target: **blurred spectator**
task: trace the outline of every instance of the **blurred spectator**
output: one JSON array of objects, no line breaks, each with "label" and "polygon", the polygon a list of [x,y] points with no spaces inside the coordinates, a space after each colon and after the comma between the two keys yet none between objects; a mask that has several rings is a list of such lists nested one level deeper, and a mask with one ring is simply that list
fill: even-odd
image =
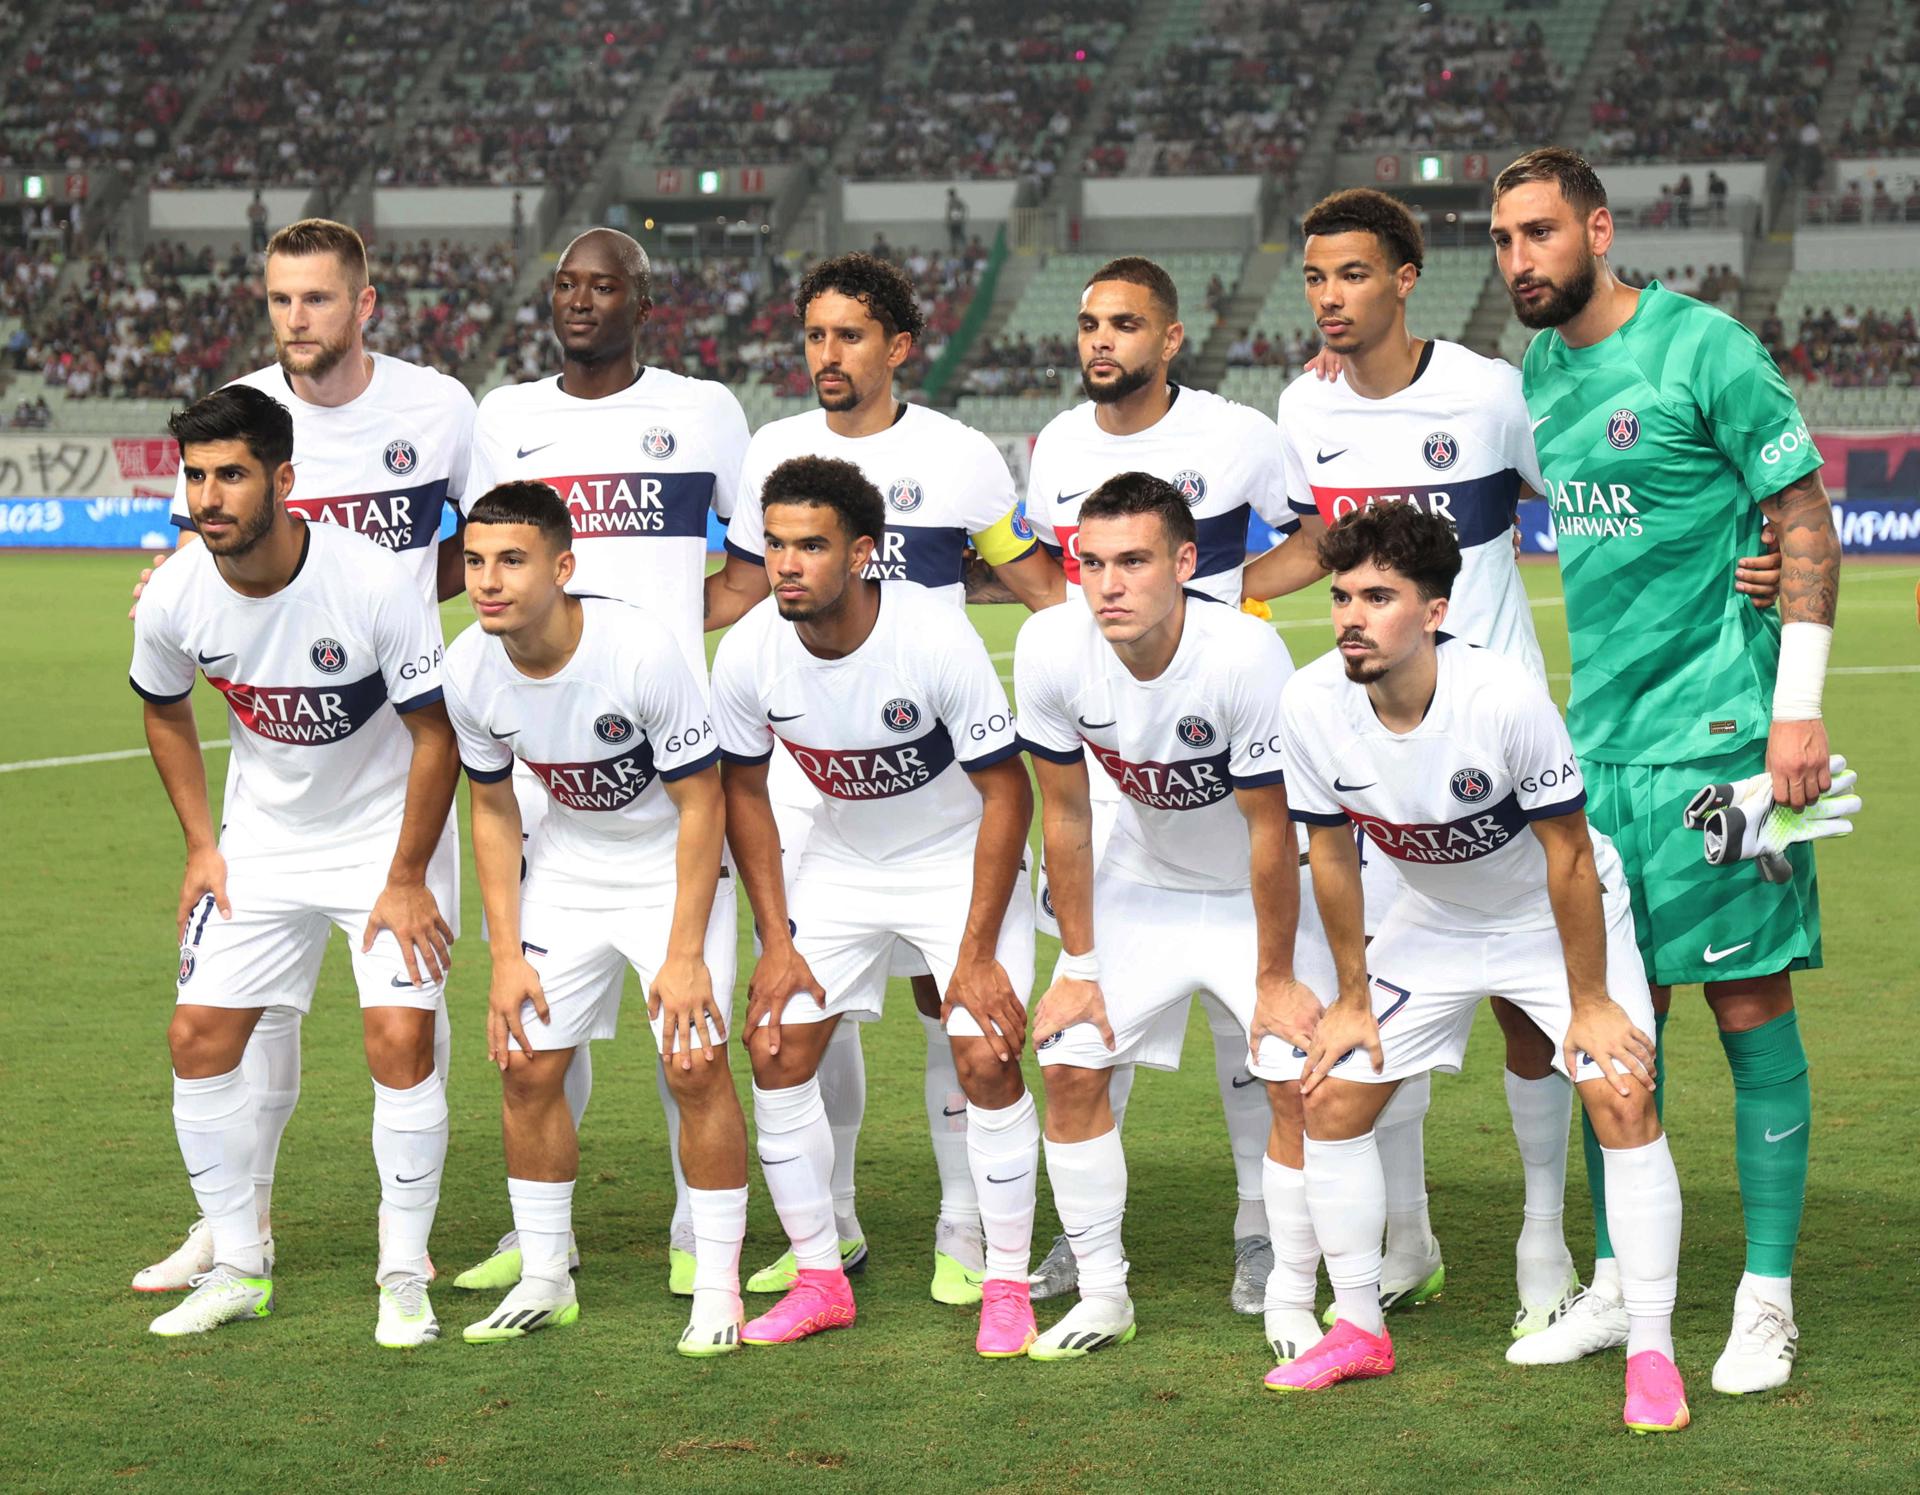
[{"label": "blurred spectator", "polygon": [[1920,383],[1920,330],[1913,307],[1892,311],[1847,306],[1838,317],[1827,307],[1815,315],[1812,307],[1804,307],[1792,345],[1785,345],[1784,330],[1777,317],[1769,319],[1761,334],[1785,373],[1806,381],[1823,381],[1837,387],[1912,387]]},{"label": "blurred spectator", "polygon": [[1893,154],[1920,150],[1920,8],[1910,3],[1897,3],[1885,12],[1883,27],[1876,32],[1873,49],[1860,71],[1851,114],[1839,132],[1838,152],[1846,156]]},{"label": "blurred spectator", "polygon": [[1394,147],[1463,148],[1550,138],[1567,95],[1568,81],[1560,62],[1546,55],[1543,31],[1535,20],[1520,22],[1492,16],[1450,16],[1442,5],[1428,4],[1406,10],[1380,41],[1374,56],[1375,84],[1364,103],[1354,105],[1342,126],[1339,143],[1344,150]]}]

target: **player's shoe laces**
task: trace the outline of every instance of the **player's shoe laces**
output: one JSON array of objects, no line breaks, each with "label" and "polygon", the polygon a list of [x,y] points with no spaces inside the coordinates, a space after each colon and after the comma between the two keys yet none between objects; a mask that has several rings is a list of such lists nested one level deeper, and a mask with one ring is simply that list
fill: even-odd
[{"label": "player's shoe laces", "polygon": [[1299,1358],[1313,1348],[1324,1336],[1320,1323],[1310,1308],[1277,1308],[1264,1310],[1265,1335],[1277,1364],[1283,1365]]},{"label": "player's shoe laces", "polygon": [[1010,1358],[1023,1355],[1038,1336],[1028,1282],[1003,1279],[990,1279],[983,1282],[980,1322],[976,1340],[976,1350],[984,1358]]},{"label": "player's shoe laces", "polygon": [[982,1302],[982,1285],[985,1279],[984,1236],[980,1226],[957,1225],[943,1219],[936,1222],[934,1265],[930,1294],[935,1301],[958,1306],[968,1306]]},{"label": "player's shoe laces", "polygon": [[568,1275],[561,1284],[540,1278],[522,1277],[492,1313],[464,1328],[463,1337],[468,1343],[493,1343],[520,1338],[537,1330],[572,1325],[579,1317],[577,1294],[572,1278]]},{"label": "player's shoe laces", "polygon": [[1757,1296],[1743,1285],[1737,1294],[1731,1333],[1725,1349],[1716,1362],[1712,1375],[1712,1389],[1723,1394],[1740,1395],[1775,1389],[1786,1384],[1797,1354],[1798,1329],[1786,1310]]},{"label": "player's shoe laces", "polygon": [[691,1222],[675,1225],[671,1231],[669,1249],[669,1293],[676,1296],[689,1297],[693,1296],[696,1265],[696,1240]]},{"label": "player's shoe laces", "polygon": [[[1409,1258],[1389,1254],[1383,1263],[1380,1302],[1383,1312],[1418,1306],[1438,1297],[1445,1288],[1445,1270],[1438,1243],[1430,1239],[1431,1254],[1424,1258]],[[1322,1324],[1330,1330],[1338,1320],[1336,1306],[1330,1303],[1322,1315]]]},{"label": "player's shoe laces", "polygon": [[1102,1297],[1081,1300],[1057,1323],[1035,1339],[1026,1352],[1030,1358],[1043,1361],[1059,1361],[1083,1358],[1093,1352],[1126,1344],[1136,1336],[1134,1308],[1129,1298],[1114,1299]]},{"label": "player's shoe laces", "polygon": [[224,1265],[215,1265],[192,1281],[193,1290],[185,1300],[151,1321],[150,1332],[167,1338],[203,1333],[227,1323],[270,1316],[273,1292],[270,1279],[244,1277]]},{"label": "player's shoe laces", "polygon": [[[506,1291],[522,1279],[523,1259],[516,1231],[509,1231],[500,1238],[494,1253],[486,1259],[456,1276],[453,1283],[456,1288],[468,1291]],[[579,1270],[580,1260],[575,1239],[569,1235],[568,1271]]]},{"label": "player's shoe laces", "polygon": [[1623,1419],[1626,1426],[1636,1434],[1679,1431],[1690,1423],[1690,1412],[1686,1401],[1683,1381],[1673,1361],[1660,1351],[1648,1349],[1628,1358],[1626,1369],[1626,1391]]},{"label": "player's shoe laces", "polygon": [[428,1280],[424,1275],[397,1273],[380,1285],[375,1341],[380,1347],[401,1349],[418,1347],[439,1339],[440,1329],[428,1296]]},{"label": "player's shoe laces", "polygon": [[[202,1217],[194,1222],[181,1245],[165,1258],[139,1271],[132,1280],[133,1290],[145,1292],[186,1291],[195,1285],[195,1279],[206,1276],[214,1267],[213,1239],[210,1224]],[[275,1250],[272,1238],[268,1235],[264,1242],[264,1274],[268,1279],[274,1274]]]},{"label": "player's shoe laces", "polygon": [[1523,1301],[1516,1313],[1511,1333],[1513,1339],[1518,1340],[1540,1333],[1551,1327],[1584,1290],[1575,1272],[1570,1267],[1561,1292],[1552,1298],[1533,1302]]},{"label": "player's shoe laces", "polygon": [[1380,1377],[1391,1373],[1396,1365],[1390,1334],[1384,1327],[1378,1335],[1362,1330],[1347,1320],[1337,1318],[1332,1328],[1315,1346],[1289,1363],[1278,1365],[1264,1377],[1264,1386],[1278,1392],[1319,1391],[1344,1381]]},{"label": "player's shoe laces", "polygon": [[1628,1334],[1628,1317],[1621,1301],[1598,1288],[1583,1288],[1561,1305],[1549,1326],[1514,1340],[1505,1353],[1509,1364],[1536,1365],[1569,1363],[1589,1355],[1625,1345]]},{"label": "player's shoe laces", "polygon": [[819,1332],[853,1325],[856,1317],[855,1300],[844,1270],[798,1269],[795,1284],[770,1311],[745,1324],[740,1333],[745,1344],[772,1345],[794,1342]]},{"label": "player's shoe laces", "polygon": [[[745,1292],[756,1294],[771,1294],[789,1292],[798,1280],[797,1259],[790,1251],[749,1278],[745,1286]],[[840,1239],[838,1243],[841,1259],[841,1271],[847,1275],[863,1271],[869,1254],[863,1237],[858,1239]]]},{"label": "player's shoe laces", "polygon": [[1078,1284],[1077,1260],[1073,1254],[1070,1240],[1063,1234],[1056,1236],[1047,1255],[1029,1277],[1030,1295],[1035,1301],[1065,1296],[1077,1290]]},{"label": "player's shoe laces", "polygon": [[691,1316],[676,1345],[677,1353],[692,1358],[706,1358],[737,1352],[741,1343],[743,1315],[738,1295],[727,1294],[725,1304],[717,1311],[696,1298]]},{"label": "player's shoe laces", "polygon": [[1275,1260],[1271,1239],[1265,1236],[1247,1236],[1236,1239],[1234,1246],[1234,1273],[1230,1294],[1230,1304],[1234,1312],[1251,1315],[1264,1313],[1267,1281],[1273,1271]]}]

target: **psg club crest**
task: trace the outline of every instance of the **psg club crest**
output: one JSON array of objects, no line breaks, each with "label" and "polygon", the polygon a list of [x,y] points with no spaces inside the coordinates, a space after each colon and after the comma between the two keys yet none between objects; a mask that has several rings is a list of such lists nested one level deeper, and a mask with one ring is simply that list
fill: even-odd
[{"label": "psg club crest", "polygon": [[1608,418],[1607,435],[1610,445],[1617,450],[1628,450],[1636,444],[1640,433],[1640,424],[1635,413],[1631,409],[1622,408],[1612,413]]},{"label": "psg club crest", "polygon": [[1443,431],[1429,434],[1424,441],[1424,458],[1428,465],[1436,470],[1446,471],[1457,461],[1458,447],[1456,439],[1449,433]]},{"label": "psg club crest", "polygon": [[1207,490],[1206,480],[1202,474],[1195,470],[1187,469],[1176,473],[1171,481],[1173,485],[1190,507],[1196,507],[1203,501]]},{"label": "psg club crest", "polygon": [[635,732],[634,724],[627,718],[616,713],[608,713],[600,716],[595,720],[593,728],[596,736],[603,742],[613,746],[623,745],[630,741]]},{"label": "psg club crest", "polygon": [[895,481],[889,489],[887,498],[888,506],[900,513],[912,513],[922,505],[924,496],[920,484],[909,478],[902,478]]},{"label": "psg club crest", "polygon": [[1466,804],[1472,805],[1482,803],[1492,791],[1491,776],[1485,771],[1475,768],[1465,768],[1453,774],[1450,781],[1450,790],[1455,798]]},{"label": "psg club crest", "polygon": [[673,454],[678,444],[672,432],[664,427],[656,426],[646,429],[641,439],[642,448],[646,455],[655,460],[665,460]]},{"label": "psg club crest", "polygon": [[344,646],[334,639],[329,637],[317,640],[310,648],[310,659],[315,668],[326,675],[337,675],[346,668],[347,656]]},{"label": "psg club crest", "polygon": [[1209,747],[1215,742],[1217,734],[1213,725],[1202,717],[1190,715],[1182,718],[1177,725],[1176,732],[1180,741],[1187,746],[1198,749]]},{"label": "psg club crest", "polygon": [[183,947],[180,952],[179,966],[177,984],[184,985],[192,978],[196,969],[196,957],[192,949]]},{"label": "psg club crest", "polygon": [[417,466],[417,452],[412,443],[404,439],[391,441],[386,447],[383,456],[385,465],[389,472],[397,476],[408,476]]},{"label": "psg club crest", "polygon": [[1023,496],[1017,503],[1010,524],[1013,534],[1022,541],[1031,540],[1035,533],[1032,523],[1027,515],[1026,502]]},{"label": "psg club crest", "polygon": [[921,718],[920,708],[913,702],[905,698],[893,698],[882,707],[882,722],[890,731],[903,734],[911,731],[918,726]]}]

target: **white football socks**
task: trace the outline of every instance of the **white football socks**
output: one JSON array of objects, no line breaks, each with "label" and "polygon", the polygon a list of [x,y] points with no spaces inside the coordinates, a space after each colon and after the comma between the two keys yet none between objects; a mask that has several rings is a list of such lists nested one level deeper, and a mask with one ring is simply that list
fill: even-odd
[{"label": "white football socks", "polygon": [[434,1069],[445,1088],[450,1074],[451,1026],[446,997],[443,989],[435,1012],[434,1045]]},{"label": "white football socks", "polygon": [[508,1190],[515,1230],[522,1255],[522,1279],[537,1278],[563,1288],[568,1275],[572,1231],[571,1208],[576,1181],[536,1181],[508,1177]]},{"label": "white football socks", "polygon": [[[670,1237],[692,1229],[689,1199],[690,1193],[680,1155],[681,1117],[679,1106],[667,1082],[664,1063],[655,1063],[656,1088],[662,1105],[666,1125],[668,1145],[667,1152],[675,1189],[674,1206],[670,1222]],[[576,1050],[576,1055],[591,1046],[583,1042]]]},{"label": "white football socks", "polygon": [[776,1212],[789,1237],[799,1268],[813,1270],[837,1270],[840,1264],[831,1200],[832,1136],[816,1079],[810,1078],[798,1086],[767,1091],[755,1084],[752,1090],[758,1154]]},{"label": "white football socks", "polygon": [[968,1102],[958,1078],[949,1038],[939,1020],[918,1013],[927,1041],[923,1094],[940,1188],[939,1221],[971,1231],[979,1229],[980,1203],[968,1159],[967,1122]]},{"label": "white football socks", "polygon": [[861,1239],[856,1207],[856,1153],[865,1110],[867,1090],[861,1035],[862,1024],[847,1017],[839,1022],[821,1057],[816,1075],[833,1138],[834,1148],[831,1188],[836,1228],[841,1240]]},{"label": "white football socks", "polygon": [[1032,1092],[1024,1092],[1012,1106],[991,1111],[969,1103],[967,1136],[969,1165],[979,1202],[979,1212],[985,1239],[985,1270],[987,1278],[1025,1283],[1031,1267],[1031,1248],[1036,1202],[1040,1125]]},{"label": "white football socks", "polygon": [[1358,1138],[1334,1141],[1305,1140],[1305,1190],[1313,1228],[1323,1251],[1339,1317],[1372,1334],[1382,1333],[1384,1321],[1379,1299],[1382,1258],[1381,1240],[1386,1221],[1385,1182],[1374,1132]]},{"label": "white football socks", "polygon": [[1201,1002],[1213,1039],[1216,1076],[1234,1163],[1238,1204],[1234,1229],[1235,1240],[1267,1234],[1267,1212],[1264,1198],[1262,1164],[1272,1120],[1264,1082],[1255,1079],[1248,1070],[1248,1033],[1229,1010],[1209,999]]},{"label": "white football socks", "polygon": [[291,1007],[264,1008],[244,1050],[240,1063],[255,1105],[256,1144],[252,1167],[255,1208],[264,1230],[270,1218],[273,1188],[281,1140],[299,1098],[301,1075],[301,1012]]},{"label": "white football socks", "polygon": [[1109,1071],[1109,1105],[1117,1133],[1124,1130],[1124,1119],[1136,1076],[1137,1066],[1131,1061],[1113,1065]]},{"label": "white football socks", "polygon": [[1307,1202],[1304,1171],[1284,1165],[1269,1156],[1263,1158],[1262,1176],[1267,1233],[1272,1241],[1275,1263],[1267,1284],[1264,1309],[1313,1309],[1320,1252]]},{"label": "white football socks", "polygon": [[196,1079],[174,1076],[172,1109],[181,1155],[198,1204],[212,1231],[214,1260],[249,1278],[264,1275],[264,1256],[259,1217],[255,1207],[254,1158],[257,1141],[256,1110],[242,1066],[223,1075]]},{"label": "white football socks", "polygon": [[1516,1243],[1516,1285],[1521,1303],[1535,1304],[1549,1300],[1565,1289],[1572,1259],[1564,1237],[1563,1218],[1573,1087],[1558,1071],[1538,1079],[1525,1079],[1509,1070],[1504,1075],[1506,1097],[1523,1170],[1524,1188],[1523,1225]]},{"label": "white football socks", "polygon": [[372,1145],[381,1185],[379,1279],[395,1274],[426,1276],[429,1238],[438,1203],[448,1143],[449,1115],[444,1086],[438,1073],[432,1073],[410,1089],[399,1090],[374,1082]]},{"label": "white football socks", "polygon": [[1668,1141],[1664,1134],[1653,1142],[1631,1150],[1602,1148],[1608,1229],[1616,1249],[1622,1298],[1629,1316],[1628,1357],[1652,1349],[1673,1358],[1671,1319],[1675,1304],[1682,1223],[1682,1202],[1680,1188]]},{"label": "white football socks", "polygon": [[1416,1264],[1428,1260],[1434,1251],[1425,1184],[1424,1149],[1424,1121],[1431,1103],[1431,1073],[1421,1073],[1402,1082],[1376,1119],[1375,1131],[1385,1190],[1385,1251],[1388,1256]]},{"label": "white football socks", "polygon": [[591,1042],[583,1040],[574,1047],[573,1054],[563,1078],[563,1090],[577,1138],[589,1101],[593,1084],[593,1071],[591,1055]]},{"label": "white football socks", "polygon": [[1057,1211],[1077,1263],[1080,1299],[1127,1300],[1127,1263],[1120,1238],[1127,1193],[1127,1167],[1118,1129],[1082,1142],[1066,1143],[1047,1139],[1044,1144],[1048,1175]]},{"label": "white football socks", "polygon": [[689,1189],[690,1222],[695,1236],[694,1317],[703,1323],[717,1317],[728,1322],[737,1321],[740,1311],[739,1261],[747,1223],[748,1189],[744,1186],[730,1189]]}]

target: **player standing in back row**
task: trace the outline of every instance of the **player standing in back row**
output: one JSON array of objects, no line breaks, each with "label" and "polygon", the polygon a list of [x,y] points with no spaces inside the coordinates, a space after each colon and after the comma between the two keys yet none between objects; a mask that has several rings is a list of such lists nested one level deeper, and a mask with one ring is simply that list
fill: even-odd
[{"label": "player standing in back row", "polygon": [[[1635,925],[1657,1009],[1668,1006],[1673,985],[1703,981],[1734,1079],[1737,1162],[1747,1237],[1746,1273],[1736,1293],[1732,1332],[1713,1374],[1714,1389],[1735,1395],[1784,1385],[1797,1348],[1790,1280],[1804,1197],[1811,1112],[1807,1065],[1794,1011],[1791,972],[1821,965],[1818,895],[1811,847],[1791,846],[1789,881],[1764,881],[1756,863],[1709,867],[1681,817],[1700,787],[1770,773],[1777,803],[1805,807],[1832,784],[1820,703],[1835,614],[1841,552],[1815,449],[1794,399],[1758,338],[1722,311],[1654,284],[1639,292],[1617,280],[1606,260],[1615,229],[1603,186],[1582,157],[1551,147],[1514,161],[1496,180],[1492,232],[1499,267],[1522,323],[1541,330],[1524,359],[1524,385],[1558,542],[1573,666],[1568,728],[1588,777],[1592,818],[1618,846],[1634,896]],[[1775,524],[1783,557],[1779,615],[1749,607],[1729,583],[1720,557],[1754,549],[1764,518]],[[1589,1177],[1599,1222],[1608,1218],[1590,1143]],[[1603,1225],[1598,1255],[1613,1254]]]}]

